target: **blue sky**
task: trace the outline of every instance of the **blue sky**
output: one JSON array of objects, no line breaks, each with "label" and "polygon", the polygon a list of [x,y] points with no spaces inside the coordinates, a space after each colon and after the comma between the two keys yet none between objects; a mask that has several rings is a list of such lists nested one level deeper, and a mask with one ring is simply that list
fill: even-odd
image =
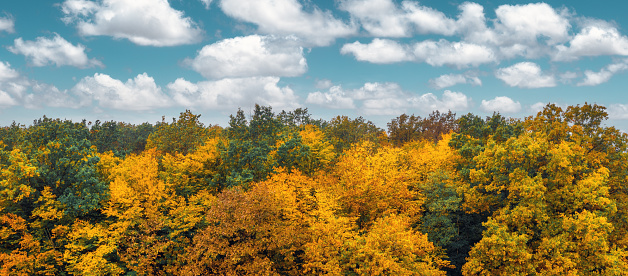
[{"label": "blue sky", "polygon": [[606,106],[611,119],[608,123],[628,131],[628,96],[625,92],[628,82],[628,20],[625,15],[628,5],[625,1],[548,1],[544,2],[502,1],[325,0],[321,1],[301,0],[29,0],[2,2],[0,10],[0,125],[7,125],[14,121],[27,124],[44,115],[55,118],[123,121],[132,123],[151,122],[174,117],[187,108],[200,115],[203,123],[227,126],[228,116],[241,108],[248,112],[255,104],[270,105],[277,111],[306,107],[317,118],[329,119],[336,115],[362,116],[384,128],[387,122],[403,113],[425,116],[435,110],[491,115],[495,110],[506,116],[519,118],[532,115],[550,102],[564,107],[589,102]]}]

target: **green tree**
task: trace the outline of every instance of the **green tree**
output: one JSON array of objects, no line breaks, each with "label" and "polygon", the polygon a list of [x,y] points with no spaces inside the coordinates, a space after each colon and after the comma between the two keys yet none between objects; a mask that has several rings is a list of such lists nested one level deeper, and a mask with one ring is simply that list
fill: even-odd
[{"label": "green tree", "polygon": [[174,118],[170,124],[163,121],[156,126],[156,130],[148,138],[146,148],[155,148],[160,152],[173,154],[178,153],[186,154],[192,151],[202,144],[211,134],[211,128],[207,128],[199,121],[200,115],[196,115],[187,110],[181,113],[178,120]]},{"label": "green tree", "polygon": [[491,211],[492,215],[484,225],[486,229],[481,240],[475,244],[463,269],[464,275],[511,274],[531,274],[554,275],[563,274],[586,275],[619,275],[628,267],[626,260],[627,253],[613,238],[614,227],[612,223],[617,216],[617,202],[610,193],[613,183],[607,166],[606,155],[599,152],[590,143],[598,138],[594,133],[602,130],[599,124],[607,115],[597,106],[569,107],[566,112],[555,106],[549,105],[536,116],[526,121],[528,132],[501,142],[489,139],[484,151],[474,158],[475,166],[471,171],[464,202],[470,209]]},{"label": "green tree", "polygon": [[368,141],[376,143],[380,142],[380,137],[383,133],[382,129],[378,128],[375,124],[370,121],[366,121],[363,117],[352,119],[346,116],[337,116],[327,123],[323,129],[326,137],[334,146],[337,152],[341,152],[351,147],[352,145],[362,141]]},{"label": "green tree", "polygon": [[433,111],[428,117],[423,119],[419,116],[402,114],[387,124],[388,128],[389,138],[392,143],[397,146],[401,146],[405,143],[415,140],[424,139],[436,142],[440,139],[443,134],[446,134],[452,131],[456,132],[458,130],[458,126],[456,122],[455,114],[450,111],[447,113],[441,113],[438,111]]}]

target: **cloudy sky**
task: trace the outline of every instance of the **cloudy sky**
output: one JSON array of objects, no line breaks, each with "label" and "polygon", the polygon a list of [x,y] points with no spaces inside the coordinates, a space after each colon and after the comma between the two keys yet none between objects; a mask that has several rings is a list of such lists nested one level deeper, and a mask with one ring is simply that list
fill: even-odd
[{"label": "cloudy sky", "polygon": [[27,0],[1,2],[0,11],[0,126],[16,122],[27,124],[44,115],[55,118],[122,121],[135,123],[160,121],[163,115],[170,119],[188,108],[199,115],[204,123],[226,126],[229,114],[235,113],[239,107],[249,113],[255,104],[270,105],[277,111],[306,107],[317,118],[329,119],[335,115],[362,116],[384,128],[391,119],[403,113],[424,116],[435,110],[491,115],[495,110],[509,117],[523,117],[534,114],[549,102],[564,106],[589,102],[607,106],[612,125],[628,131],[628,22],[626,1],[555,1],[537,2],[513,1],[315,0]]}]

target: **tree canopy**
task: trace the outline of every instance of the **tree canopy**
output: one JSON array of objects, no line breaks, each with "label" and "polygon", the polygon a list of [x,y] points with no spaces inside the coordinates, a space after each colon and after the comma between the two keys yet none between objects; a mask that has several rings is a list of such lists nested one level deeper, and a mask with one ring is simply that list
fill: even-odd
[{"label": "tree canopy", "polygon": [[121,122],[75,122],[44,117],[27,126],[14,123],[0,130],[0,275],[468,275],[627,275],[628,263],[628,135],[604,124],[608,116],[603,106],[586,104],[563,108],[549,104],[536,115],[521,119],[507,118],[497,113],[485,118],[472,114],[433,113],[424,118],[403,114],[389,122],[387,132],[362,117],[337,116],[329,121],[312,118],[307,109],[276,112],[270,107],[257,105],[250,116],[238,109],[226,127],[204,125],[189,109],[171,121],[133,125]]}]

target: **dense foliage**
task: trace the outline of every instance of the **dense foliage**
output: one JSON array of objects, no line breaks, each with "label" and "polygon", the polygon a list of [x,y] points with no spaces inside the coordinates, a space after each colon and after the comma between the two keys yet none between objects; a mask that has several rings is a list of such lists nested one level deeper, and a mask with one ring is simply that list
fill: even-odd
[{"label": "dense foliage", "polygon": [[16,123],[0,129],[0,275],[463,275],[628,275],[628,135],[603,124],[607,117],[604,107],[587,104],[564,109],[550,104],[535,116],[519,120],[505,118],[498,114],[484,118],[469,114],[457,118],[454,113],[433,113],[425,118],[403,114],[389,123],[387,132],[361,117],[338,116],[329,121],[312,119],[306,108],[275,114],[270,107],[257,106],[249,118],[241,110],[232,116],[228,127],[205,126],[188,110],[170,123],[132,125],[118,122],[73,122],[43,117],[27,127]]}]

